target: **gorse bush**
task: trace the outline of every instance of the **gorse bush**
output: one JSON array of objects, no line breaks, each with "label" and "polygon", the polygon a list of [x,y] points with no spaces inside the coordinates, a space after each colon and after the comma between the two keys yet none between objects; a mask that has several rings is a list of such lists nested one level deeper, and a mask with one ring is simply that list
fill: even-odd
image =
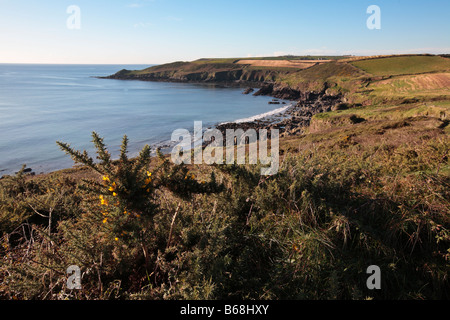
[{"label": "gorse bush", "polygon": [[[367,298],[400,299],[440,299],[449,297],[448,291],[450,180],[442,169],[445,165],[445,140],[429,146],[435,153],[427,160],[419,148],[413,162],[420,172],[411,172],[410,166],[381,164],[401,164],[412,159],[407,157],[408,147],[391,150],[379,150],[375,157],[362,153],[349,155],[339,149],[303,152],[285,157],[278,174],[270,177],[261,176],[258,166],[223,165],[214,167],[174,165],[158,151],[156,157],[150,157],[150,149],[146,146],[135,160],[127,157],[128,138],[124,137],[119,158],[113,161],[101,138],[95,132],[92,139],[97,150],[97,160],[92,159],[87,153],[74,150],[67,144],[58,142],[59,146],[77,162],[89,168],[90,177],[75,181],[57,174],[35,180],[21,174],[0,181],[0,196],[2,244],[1,250],[0,293],[4,298],[33,299],[362,299]],[[382,290],[368,290],[366,268],[376,264],[382,269]],[[82,290],[68,290],[66,269],[73,264],[81,268]]]},{"label": "gorse bush", "polygon": [[[130,160],[127,156],[128,139],[124,136],[119,160],[113,161],[101,138],[93,132],[93,142],[97,150],[97,162],[86,153],[73,150],[68,144],[57,142],[61,149],[70,155],[76,163],[83,164],[94,171],[96,179],[84,179],[76,189],[82,200],[69,202],[73,195],[61,198],[59,206],[65,205],[65,219],[55,221],[39,207],[34,207],[28,200],[39,194],[40,190],[33,182],[26,182],[22,174],[2,184],[2,193],[10,190],[6,200],[10,201],[2,205],[3,213],[1,218],[14,225],[4,229],[4,253],[6,258],[1,269],[8,274],[8,295],[23,298],[56,298],[67,297],[65,285],[66,270],[69,265],[78,265],[83,271],[83,291],[75,293],[77,298],[109,297],[112,290],[127,287],[140,286],[140,281],[147,279],[154,270],[159,251],[164,249],[171,237],[167,232],[158,233],[162,227],[157,224],[156,216],[160,213],[156,190],[169,190],[183,199],[195,193],[212,193],[219,189],[213,174],[211,181],[197,182],[194,175],[181,166],[172,166],[162,155],[158,154],[159,164],[150,171],[150,148],[146,145],[137,159]],[[56,228],[41,226],[30,223],[34,213],[53,222],[59,222]],[[14,247],[10,249],[11,230],[16,226],[20,229],[26,225],[28,231],[21,234]],[[13,208],[10,199],[14,197],[26,197],[25,203],[19,209]],[[20,263],[13,258],[23,254],[27,247],[25,259]],[[48,274],[48,282],[39,280]],[[10,272],[17,269],[16,273]]]}]

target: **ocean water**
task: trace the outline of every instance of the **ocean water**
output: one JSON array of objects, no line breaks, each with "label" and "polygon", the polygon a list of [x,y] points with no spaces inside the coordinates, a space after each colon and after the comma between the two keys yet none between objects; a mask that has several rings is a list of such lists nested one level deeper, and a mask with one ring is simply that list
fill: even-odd
[{"label": "ocean water", "polygon": [[202,121],[204,128],[220,123],[246,119],[254,119],[256,115],[269,113],[275,109],[274,105],[269,105],[270,97],[243,95],[241,88],[225,88],[214,85],[112,80],[94,78],[112,74],[124,68],[135,70],[145,68],[149,65],[36,65],[0,64],[0,176],[17,172],[24,163],[36,173],[47,172],[70,167],[74,164],[69,156],[65,155],[57,146],[56,141],[66,142],[78,150],[86,150],[95,158],[95,153],[91,141],[91,132],[95,131],[104,138],[109,150],[115,157],[118,153],[122,137],[126,134],[130,140],[129,155],[134,156],[147,144],[157,147],[170,142],[172,131],[181,128],[193,131],[194,121]]}]

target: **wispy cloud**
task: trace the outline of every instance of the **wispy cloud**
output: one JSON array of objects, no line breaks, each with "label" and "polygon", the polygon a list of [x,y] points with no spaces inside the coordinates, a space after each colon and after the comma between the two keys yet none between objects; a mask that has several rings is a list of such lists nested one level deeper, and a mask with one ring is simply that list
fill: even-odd
[{"label": "wispy cloud", "polygon": [[173,21],[178,22],[183,21],[183,19],[178,17],[172,16],[168,16],[162,19],[168,21]]},{"label": "wispy cloud", "polygon": [[154,0],[135,0],[135,2],[131,3],[126,5],[126,7],[131,8],[141,8],[147,5],[148,3],[156,1]]},{"label": "wispy cloud", "polygon": [[258,54],[247,54],[247,57],[251,58],[252,57],[275,57],[293,55],[299,55],[299,54],[291,52],[285,51],[276,51],[272,53]]},{"label": "wispy cloud", "polygon": [[132,26],[135,28],[147,28],[153,26],[153,23],[149,22],[138,22],[140,23],[136,23]]},{"label": "wispy cloud", "polygon": [[271,54],[250,54],[252,53],[247,54],[247,57],[260,57],[283,56],[291,55],[298,56],[304,56],[308,55],[315,56],[353,55],[358,56],[386,55],[395,54],[439,54],[450,53],[450,47],[425,47],[421,48],[401,49],[365,49],[343,50],[338,50],[332,49],[325,47],[320,48],[312,48],[297,50],[292,51],[294,52],[280,51],[276,51]]},{"label": "wispy cloud", "polygon": [[422,48],[400,49],[389,49],[367,50],[362,50],[346,51],[342,52],[343,54],[366,55],[378,55],[385,54],[383,55],[394,54],[437,54],[450,53],[450,48],[440,47],[424,47]]}]

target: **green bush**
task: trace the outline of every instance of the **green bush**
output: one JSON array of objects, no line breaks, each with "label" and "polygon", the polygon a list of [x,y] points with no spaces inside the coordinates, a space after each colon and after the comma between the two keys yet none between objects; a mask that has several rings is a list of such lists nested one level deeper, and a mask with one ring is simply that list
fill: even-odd
[{"label": "green bush", "polygon": [[[2,236],[0,279],[0,293],[3,298],[34,299],[360,299],[369,298],[392,299],[448,299],[449,228],[449,176],[435,169],[442,167],[442,143],[416,152],[417,156],[409,157],[409,147],[383,150],[371,154],[351,154],[351,149],[335,149],[289,155],[285,158],[278,174],[270,177],[260,176],[258,166],[223,165],[214,167],[173,165],[160,152],[156,158],[150,158],[150,149],[146,146],[136,159],[127,159],[128,139],[124,138],[119,159],[113,161],[101,138],[94,133],[93,141],[97,149],[97,161],[63,143],[58,143],[75,161],[90,168],[92,177],[77,182],[54,174],[40,180],[27,178],[23,174],[0,181]],[[382,290],[371,291],[366,288],[366,269],[374,263],[382,269]],[[66,268],[77,264],[82,270],[82,290],[68,290]],[[412,160],[421,173],[411,172],[411,166],[402,164]],[[423,155],[431,149],[436,154],[427,158]]]}]

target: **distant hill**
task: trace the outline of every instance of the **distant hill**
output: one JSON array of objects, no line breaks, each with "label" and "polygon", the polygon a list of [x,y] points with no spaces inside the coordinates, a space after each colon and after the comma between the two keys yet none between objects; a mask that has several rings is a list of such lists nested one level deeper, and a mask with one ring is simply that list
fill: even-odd
[{"label": "distant hill", "polygon": [[140,70],[122,70],[106,78],[114,79],[133,80],[160,81],[206,82],[256,82],[277,81],[281,76],[296,72],[316,65],[348,58],[344,56],[322,56],[318,57],[306,56],[285,56],[281,57],[240,58],[214,59],[201,59],[190,62],[175,62],[156,66]]},{"label": "distant hill", "polygon": [[361,57],[349,56],[291,56],[248,58],[225,58],[201,59],[190,62],[176,62],[155,66],[141,70],[122,70],[113,75],[105,77],[111,79],[157,81],[190,82],[206,82],[235,84],[259,86],[268,82],[287,87],[295,90],[320,92],[332,88],[336,92],[344,93],[355,89],[361,84],[375,81],[390,77],[443,72],[444,73],[450,72],[450,59],[445,55],[390,55],[386,56]]}]

